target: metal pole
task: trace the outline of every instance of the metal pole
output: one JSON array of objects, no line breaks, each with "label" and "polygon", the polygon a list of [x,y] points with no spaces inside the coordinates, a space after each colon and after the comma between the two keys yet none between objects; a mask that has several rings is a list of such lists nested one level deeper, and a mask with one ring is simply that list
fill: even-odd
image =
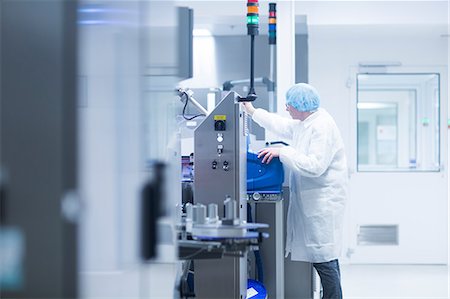
[{"label": "metal pole", "polygon": [[[269,79],[273,84],[275,81],[274,75],[275,61],[275,45],[270,45],[270,66]],[[269,107],[269,112],[276,112],[275,105],[275,96],[273,88],[272,88],[268,91]]]},{"label": "metal pole", "polygon": [[273,83],[269,90],[268,94],[269,102],[269,112],[276,112],[277,110],[276,108],[277,106],[275,102],[275,76],[274,72],[276,57],[275,58],[276,36],[276,3],[269,3],[269,29],[268,27],[269,36],[270,60],[270,67],[269,80]]},{"label": "metal pole", "polygon": [[255,36],[253,35],[251,35],[251,49],[250,74],[250,87],[249,94],[255,94],[254,85],[254,40]]}]

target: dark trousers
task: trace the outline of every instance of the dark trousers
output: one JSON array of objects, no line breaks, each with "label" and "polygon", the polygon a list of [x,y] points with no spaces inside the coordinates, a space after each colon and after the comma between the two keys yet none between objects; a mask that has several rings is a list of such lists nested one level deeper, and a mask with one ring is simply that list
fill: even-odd
[{"label": "dark trousers", "polygon": [[323,299],[342,299],[341,278],[340,272],[339,263],[337,259],[331,261],[322,263],[313,263],[314,268],[316,269],[320,277],[323,290]]}]

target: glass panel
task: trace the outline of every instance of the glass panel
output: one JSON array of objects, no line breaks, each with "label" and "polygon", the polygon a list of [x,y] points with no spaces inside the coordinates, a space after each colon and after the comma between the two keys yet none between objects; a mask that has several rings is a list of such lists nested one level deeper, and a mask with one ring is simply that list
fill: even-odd
[{"label": "glass panel", "polygon": [[357,133],[358,140],[357,147],[358,171],[439,171],[439,74],[358,74],[357,79],[357,112],[358,122]]}]

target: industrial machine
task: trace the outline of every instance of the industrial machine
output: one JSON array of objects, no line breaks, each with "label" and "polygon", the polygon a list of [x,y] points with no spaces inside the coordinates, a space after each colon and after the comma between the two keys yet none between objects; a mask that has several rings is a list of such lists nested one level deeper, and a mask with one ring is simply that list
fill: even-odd
[{"label": "industrial machine", "polygon": [[256,249],[260,242],[269,235],[260,233],[256,230],[269,227],[265,224],[247,223],[247,134],[247,115],[240,104],[243,98],[234,92],[228,92],[222,100],[216,107],[201,123],[196,129],[194,135],[194,204],[187,203],[185,209],[185,216],[179,227],[180,237],[180,259],[195,259],[195,298],[247,298],[247,259],[248,251]]},{"label": "industrial machine", "polygon": [[[194,201],[197,205],[193,207],[195,212],[192,216],[193,222],[191,233],[194,240],[205,240],[220,241],[227,249],[244,244],[247,250],[241,250],[238,255],[233,255],[217,260],[206,259],[195,261],[195,272],[196,298],[233,298],[240,299],[247,298],[247,257],[248,251],[254,243],[251,239],[261,240],[261,235],[248,230],[258,228],[264,225],[247,224],[247,192],[246,188],[248,120],[240,102],[247,101],[253,101],[257,98],[254,88],[254,39],[259,31],[259,5],[257,0],[249,0],[247,4],[247,29],[251,39],[250,72],[250,87],[247,97],[242,97],[234,92],[228,92],[214,109],[195,130],[194,139]],[[205,223],[206,203],[209,208],[208,223]],[[217,214],[225,216],[221,222],[217,221]],[[186,217],[186,229],[190,218]],[[221,203],[225,198],[224,208]],[[193,212],[186,210],[187,214]]]}]

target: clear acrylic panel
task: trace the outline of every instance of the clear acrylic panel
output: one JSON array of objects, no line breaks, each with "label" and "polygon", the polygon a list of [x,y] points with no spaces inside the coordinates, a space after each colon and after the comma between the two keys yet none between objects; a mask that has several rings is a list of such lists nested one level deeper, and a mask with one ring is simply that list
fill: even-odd
[{"label": "clear acrylic panel", "polygon": [[357,159],[358,171],[440,171],[439,136],[439,74],[431,73],[429,74],[357,74]]}]

